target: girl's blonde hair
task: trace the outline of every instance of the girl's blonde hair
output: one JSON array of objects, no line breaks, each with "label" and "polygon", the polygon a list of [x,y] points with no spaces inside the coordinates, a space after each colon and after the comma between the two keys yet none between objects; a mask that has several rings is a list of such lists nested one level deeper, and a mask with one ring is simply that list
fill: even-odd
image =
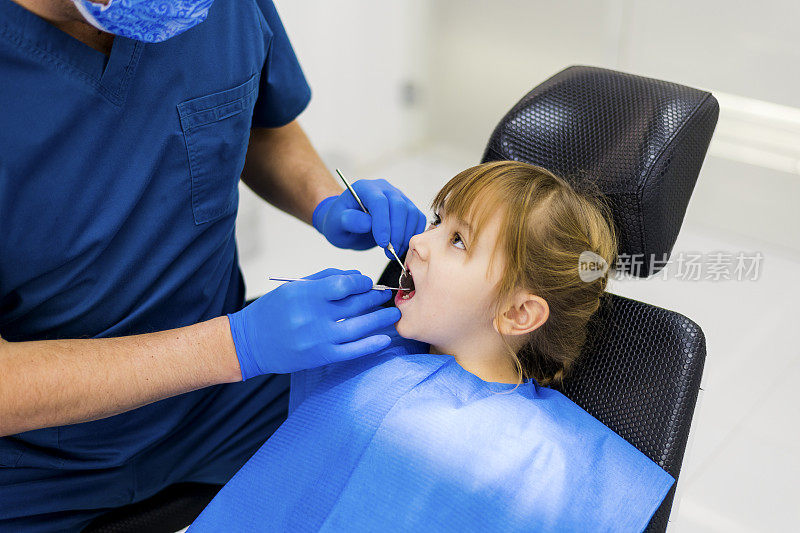
[{"label": "girl's blonde hair", "polygon": [[578,273],[582,252],[589,251],[601,257],[612,268],[616,260],[617,240],[608,206],[600,192],[587,181],[580,193],[564,179],[541,167],[516,161],[496,161],[478,165],[463,171],[451,179],[438,193],[431,204],[435,214],[443,209],[445,213],[470,222],[473,227],[473,241],[477,240],[488,219],[499,209],[502,217],[500,231],[491,262],[501,253],[507,263],[497,287],[495,313],[498,320],[514,293],[521,288],[539,296],[547,302],[550,314],[544,324],[526,335],[522,348],[516,350],[502,339],[517,368],[521,383],[532,377],[541,385],[558,384],[563,380],[580,354],[587,338],[589,320],[598,310],[604,297],[610,269],[592,281],[583,281]]}]

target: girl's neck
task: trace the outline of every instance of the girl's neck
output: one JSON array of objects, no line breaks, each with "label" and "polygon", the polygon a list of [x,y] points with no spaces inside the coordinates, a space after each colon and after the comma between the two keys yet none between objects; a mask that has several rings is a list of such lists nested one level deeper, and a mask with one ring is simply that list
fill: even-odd
[{"label": "girl's neck", "polygon": [[443,351],[431,344],[429,353],[441,355],[451,355],[462,368],[486,382],[496,382],[514,384],[519,383],[519,377],[515,366],[508,356],[503,354],[487,357],[487,354],[478,354],[471,356],[458,355],[451,353],[453,351]]}]

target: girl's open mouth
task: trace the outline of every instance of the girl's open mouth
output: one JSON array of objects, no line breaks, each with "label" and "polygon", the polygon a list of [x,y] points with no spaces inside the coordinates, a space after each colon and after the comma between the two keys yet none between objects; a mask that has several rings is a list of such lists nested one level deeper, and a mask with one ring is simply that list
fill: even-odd
[{"label": "girl's open mouth", "polygon": [[396,306],[400,302],[409,300],[413,298],[416,292],[413,279],[413,278],[409,269],[408,274],[404,273],[400,275],[399,284],[400,289],[395,297],[395,302]]}]

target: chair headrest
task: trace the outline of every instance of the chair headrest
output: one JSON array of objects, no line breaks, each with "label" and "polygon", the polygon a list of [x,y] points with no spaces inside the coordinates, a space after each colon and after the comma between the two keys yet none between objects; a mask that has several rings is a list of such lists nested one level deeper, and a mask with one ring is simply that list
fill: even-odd
[{"label": "chair headrest", "polygon": [[558,73],[533,89],[509,111],[493,132],[482,161],[515,160],[542,166],[576,186],[589,179],[596,184],[608,201],[619,238],[617,270],[644,277],[660,270],[665,265],[677,237],[718,117],[719,105],[711,93],[677,84],[605,69],[585,66],[572,66]]}]

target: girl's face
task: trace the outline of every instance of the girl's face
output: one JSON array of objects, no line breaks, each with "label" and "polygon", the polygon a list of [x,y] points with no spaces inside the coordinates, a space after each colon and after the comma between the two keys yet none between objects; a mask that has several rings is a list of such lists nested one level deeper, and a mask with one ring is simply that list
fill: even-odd
[{"label": "girl's face", "polygon": [[501,220],[499,213],[495,213],[481,232],[480,242],[475,242],[472,232],[467,224],[441,210],[429,225],[426,231],[411,238],[405,266],[411,273],[415,288],[410,299],[403,299],[401,290],[394,299],[402,315],[395,327],[400,335],[431,344],[439,353],[450,354],[471,353],[492,347],[496,341],[498,333],[493,327],[495,290],[504,266],[501,258],[495,259],[491,273],[487,269],[498,238]]}]

